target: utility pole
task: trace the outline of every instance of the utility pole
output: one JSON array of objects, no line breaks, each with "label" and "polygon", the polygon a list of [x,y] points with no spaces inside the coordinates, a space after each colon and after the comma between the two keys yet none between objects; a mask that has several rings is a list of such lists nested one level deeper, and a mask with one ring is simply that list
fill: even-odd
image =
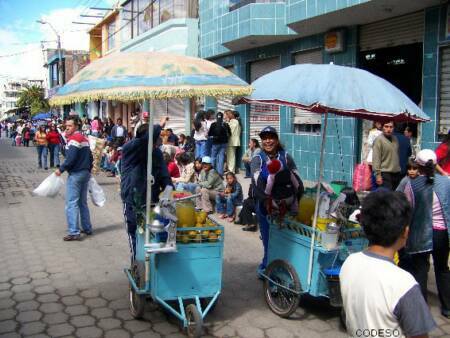
[{"label": "utility pole", "polygon": [[63,86],[63,69],[62,56],[61,43],[60,36],[53,26],[48,22],[43,20],[37,20],[36,22],[45,25],[43,24],[48,24],[55,34],[57,38],[57,42],[58,60],[58,84],[59,86]]}]

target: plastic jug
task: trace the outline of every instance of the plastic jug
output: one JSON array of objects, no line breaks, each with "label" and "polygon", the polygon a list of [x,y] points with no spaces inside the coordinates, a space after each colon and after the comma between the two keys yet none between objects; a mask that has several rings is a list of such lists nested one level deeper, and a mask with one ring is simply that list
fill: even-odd
[{"label": "plastic jug", "polygon": [[325,249],[330,250],[334,249],[337,247],[339,236],[339,226],[335,223],[329,223],[327,226],[327,231],[322,233],[322,245]]},{"label": "plastic jug", "polygon": [[298,208],[297,221],[303,224],[307,225],[311,225],[311,219],[314,213],[315,207],[315,199],[309,196],[305,195],[300,199],[300,200]]},{"label": "plastic jug", "polygon": [[177,224],[178,227],[191,227],[195,226],[196,222],[196,217],[194,204],[191,200],[186,200],[184,201],[177,202],[176,207],[176,215],[178,219]]}]

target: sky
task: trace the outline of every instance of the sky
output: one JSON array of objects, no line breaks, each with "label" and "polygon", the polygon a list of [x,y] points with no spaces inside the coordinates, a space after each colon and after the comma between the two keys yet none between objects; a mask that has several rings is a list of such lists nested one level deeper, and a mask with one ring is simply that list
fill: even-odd
[{"label": "sky", "polygon": [[56,35],[48,24],[43,25],[36,22],[36,20],[43,20],[50,23],[61,37],[61,44],[63,49],[88,50],[89,46],[89,37],[86,31],[93,26],[72,24],[72,21],[93,22],[101,20],[97,18],[81,18],[79,14],[88,14],[92,15],[105,14],[101,11],[90,10],[89,7],[111,7],[118,0],[0,0],[0,12],[2,16],[0,23],[0,82],[8,77],[13,78],[22,78],[47,80],[47,70],[43,66],[45,62],[41,40],[45,48],[57,48]]}]

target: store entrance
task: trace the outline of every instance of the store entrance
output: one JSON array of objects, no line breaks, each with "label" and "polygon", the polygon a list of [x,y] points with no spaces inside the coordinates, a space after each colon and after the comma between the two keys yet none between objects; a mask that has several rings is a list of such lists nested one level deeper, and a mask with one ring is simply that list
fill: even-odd
[{"label": "store entrance", "polygon": [[[366,70],[387,80],[398,88],[409,97],[412,101],[420,106],[422,93],[422,66],[423,56],[422,43],[417,43],[413,44],[405,45],[361,52],[359,56],[359,67]],[[413,132],[415,138],[417,135],[417,124],[409,124]],[[401,130],[405,129],[406,124],[397,126]]]}]

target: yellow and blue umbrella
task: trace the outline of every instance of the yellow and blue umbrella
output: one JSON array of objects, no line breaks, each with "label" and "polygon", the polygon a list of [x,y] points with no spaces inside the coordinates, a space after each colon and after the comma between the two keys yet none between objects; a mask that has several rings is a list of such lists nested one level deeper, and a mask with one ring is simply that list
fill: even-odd
[{"label": "yellow and blue umbrella", "polygon": [[57,94],[49,100],[51,105],[61,105],[79,102],[101,100],[132,101],[152,99],[186,98],[208,96],[218,97],[225,96],[241,96],[248,95],[253,91],[247,83],[226,69],[212,62],[198,58],[159,52],[118,52],[94,61],[79,72],[66,84],[58,90]]}]

